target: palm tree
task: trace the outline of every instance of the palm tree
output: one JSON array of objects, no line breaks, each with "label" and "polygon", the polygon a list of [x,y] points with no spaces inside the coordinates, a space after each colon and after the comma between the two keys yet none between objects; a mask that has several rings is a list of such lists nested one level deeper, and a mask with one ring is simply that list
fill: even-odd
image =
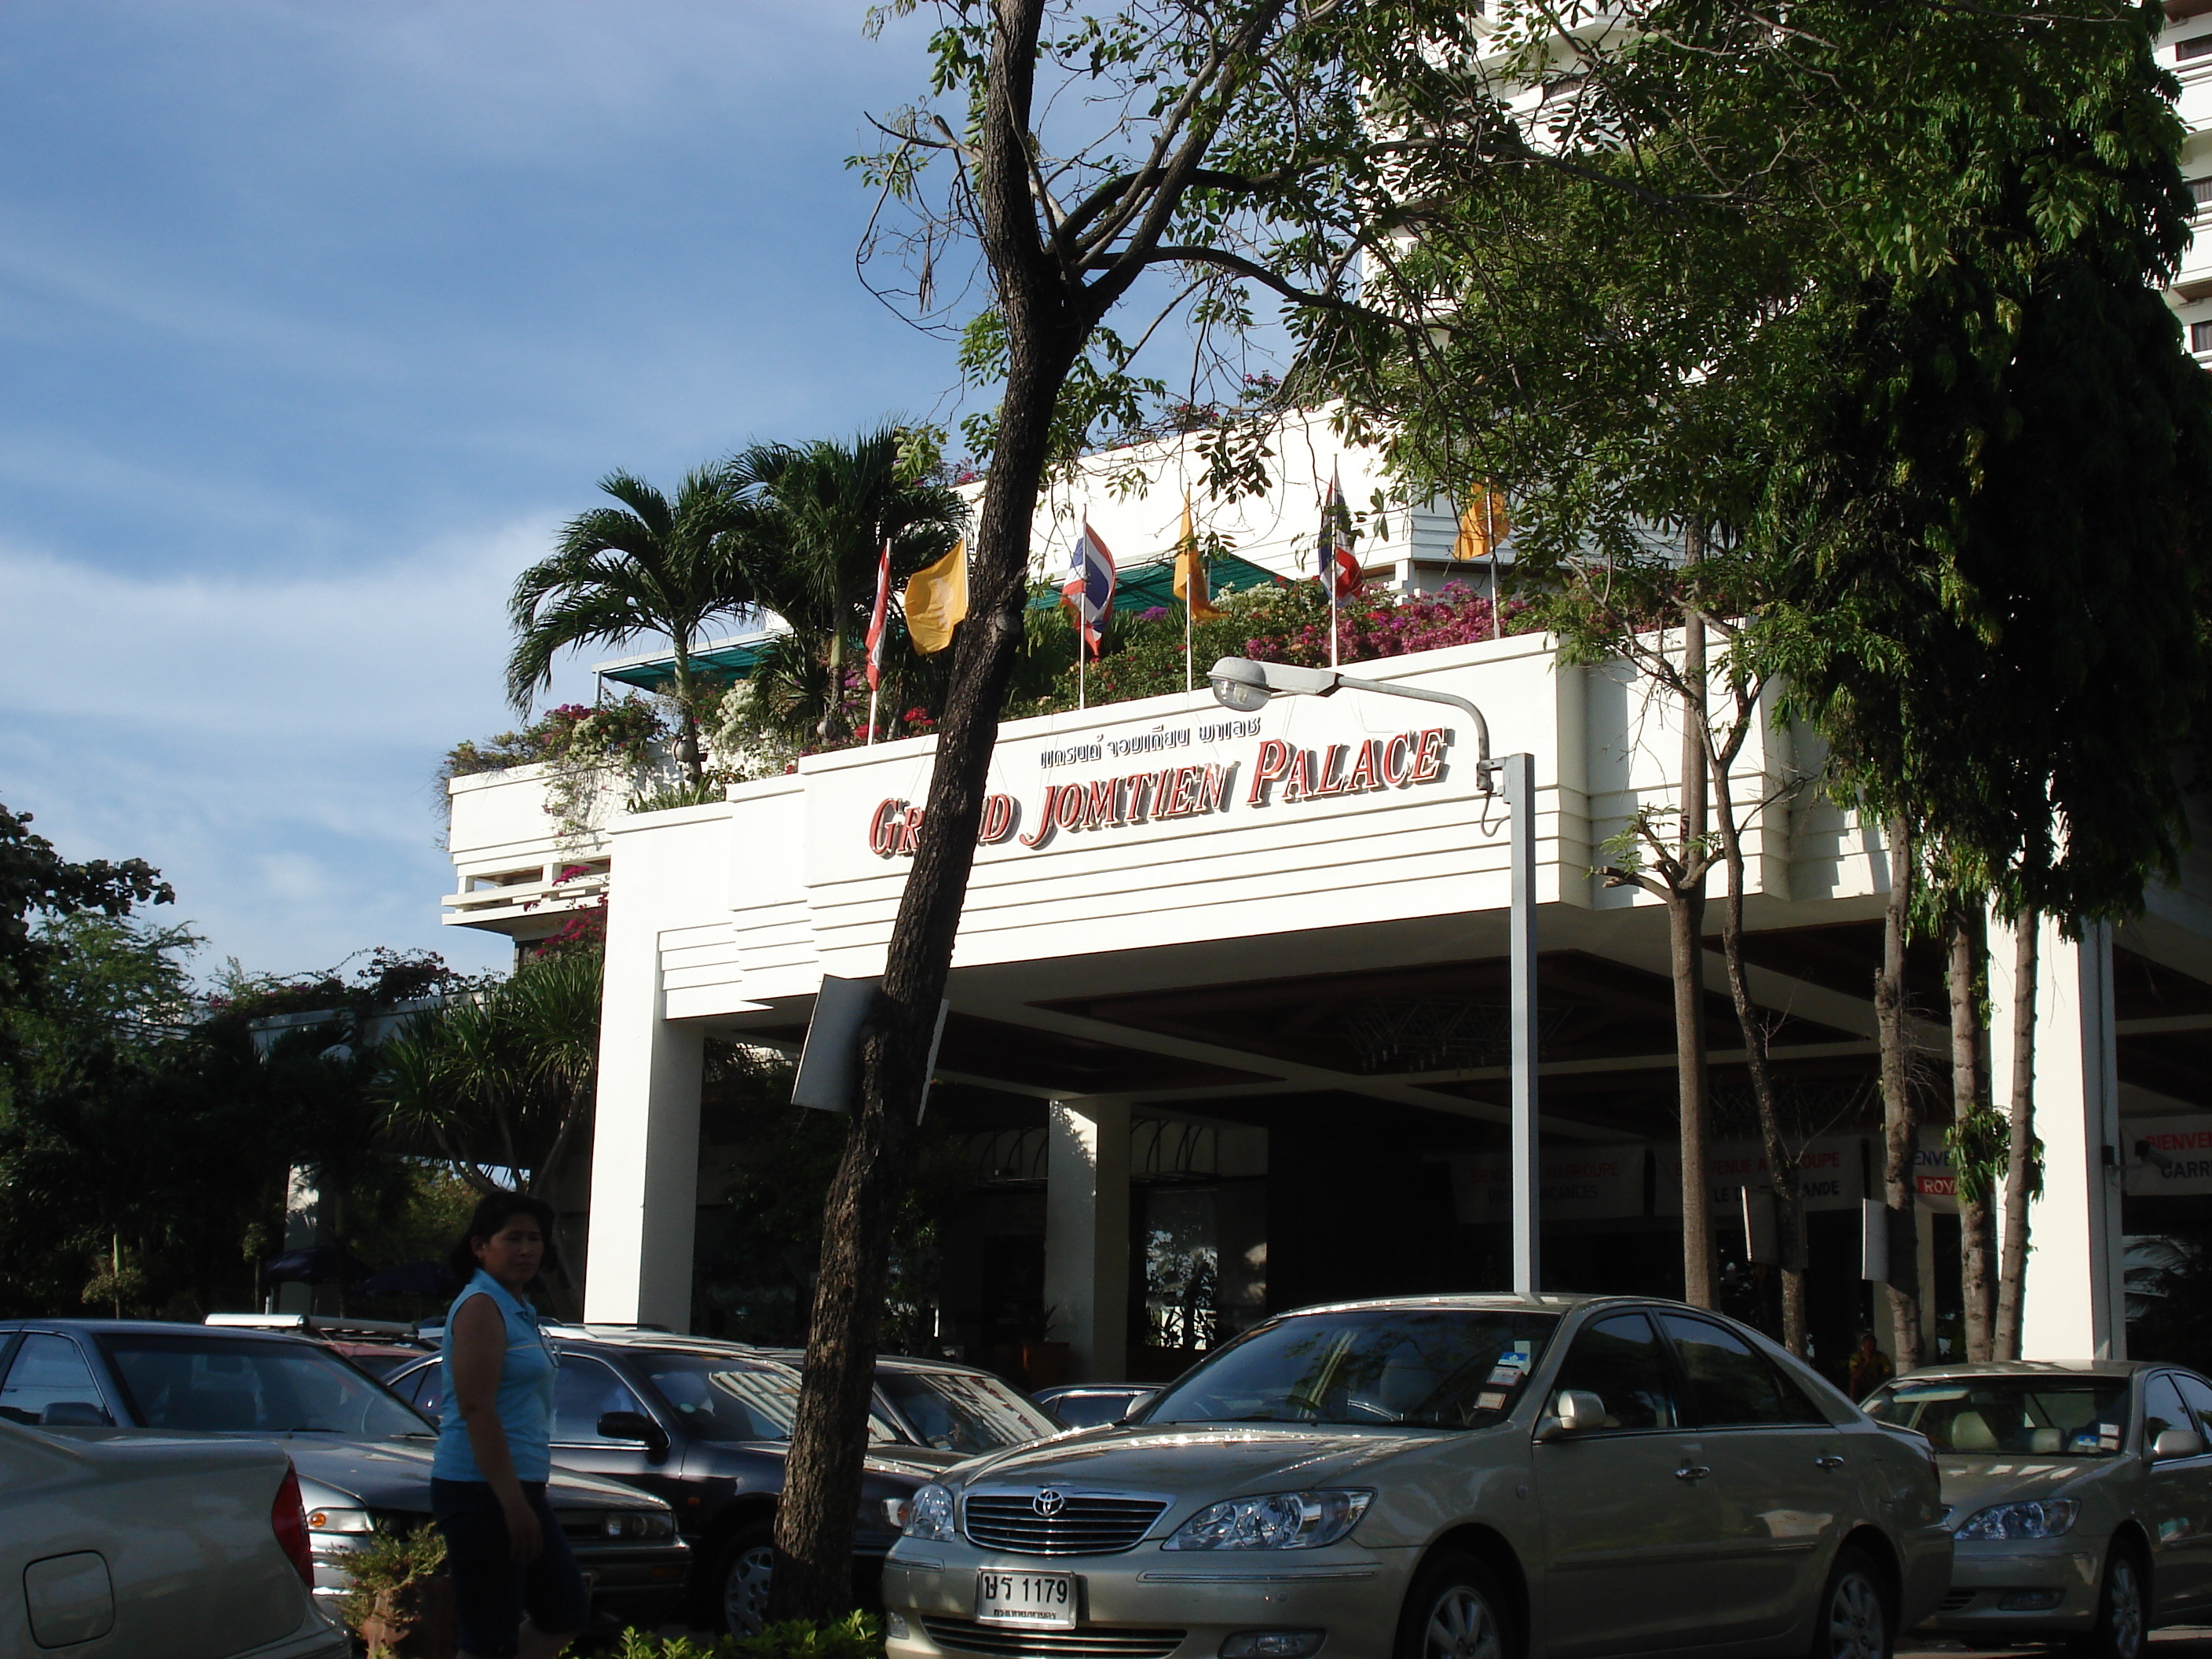
[{"label": "palm tree", "polygon": [[599,487],[623,505],[587,510],[564,526],[553,554],[518,577],[509,605],[516,641],[507,667],[507,690],[518,711],[526,714],[536,693],[550,684],[553,662],[562,651],[584,644],[617,646],[643,635],[665,635],[673,645],[675,700],[679,712],[678,757],[690,783],[703,779],[692,654],[711,617],[736,616],[760,603],[744,559],[744,527],[758,511],[735,495],[720,469],[702,467],[687,475],[672,504],[663,493],[625,471],[611,472]]},{"label": "palm tree", "polygon": [[806,445],[757,444],[731,458],[722,475],[732,494],[762,514],[748,532],[755,538],[750,559],[761,602],[800,633],[823,642],[828,680],[817,733],[826,740],[842,726],[847,646],[863,636],[872,612],[878,559],[888,537],[895,581],[944,556],[964,531],[968,507],[958,494],[930,477],[933,451],[908,428],[888,424],[845,442],[826,439]]}]

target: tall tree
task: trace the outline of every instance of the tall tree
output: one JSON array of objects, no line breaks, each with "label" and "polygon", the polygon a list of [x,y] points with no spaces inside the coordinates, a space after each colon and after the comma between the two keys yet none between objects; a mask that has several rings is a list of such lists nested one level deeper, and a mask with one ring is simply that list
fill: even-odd
[{"label": "tall tree", "polygon": [[945,555],[964,531],[968,508],[959,495],[939,479],[935,437],[924,429],[886,424],[847,442],[824,439],[805,446],[754,445],[732,458],[724,474],[730,489],[757,510],[747,533],[763,603],[792,627],[821,644],[826,687],[816,734],[826,741],[843,729],[848,651],[863,638],[871,616],[879,556],[889,541],[894,583]]},{"label": "tall tree", "polygon": [[[777,1613],[818,1615],[844,1602],[873,1354],[880,1326],[893,1204],[963,902],[1001,702],[1022,642],[1032,523],[1047,467],[1073,456],[1098,422],[1133,416],[1144,395],[1132,345],[1105,322],[1153,270],[1179,273],[1163,295],[1163,314],[1190,303],[1201,330],[1250,319],[1246,282],[1306,307],[1352,308],[1355,258],[1382,191],[1364,198],[1351,182],[1372,139],[1359,104],[1362,82],[1403,58],[1405,12],[1370,38],[1354,27],[1365,5],[1296,6],[1291,0],[1129,0],[1095,15],[1073,0],[896,0],[877,15],[932,10],[935,89],[958,106],[951,120],[926,105],[886,121],[886,147],[862,163],[868,178],[919,211],[908,246],[920,258],[912,297],[927,310],[939,265],[963,237],[979,248],[988,308],[964,332],[963,360],[973,379],[1000,387],[995,412],[968,427],[990,461],[971,544],[969,617],[957,641],[923,825],[893,929],[877,1010],[863,1045],[861,1094],[830,1199],[814,1314],[778,1534]],[[1466,34],[1456,8],[1437,5],[1437,16]]]},{"label": "tall tree", "polygon": [[692,784],[704,777],[697,728],[702,692],[692,663],[694,651],[714,618],[735,619],[760,604],[738,532],[749,518],[720,469],[708,467],[687,474],[674,500],[634,476],[617,470],[599,485],[621,505],[586,510],[565,526],[550,556],[527,568],[517,580],[508,606],[515,639],[507,671],[507,691],[518,711],[526,713],[538,691],[550,685],[554,663],[562,652],[584,645],[617,646],[647,635],[665,635],[673,651],[679,761]]}]

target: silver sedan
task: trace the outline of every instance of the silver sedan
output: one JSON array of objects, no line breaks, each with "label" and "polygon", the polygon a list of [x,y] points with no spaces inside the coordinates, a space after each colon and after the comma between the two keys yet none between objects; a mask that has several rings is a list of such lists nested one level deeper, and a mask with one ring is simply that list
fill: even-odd
[{"label": "silver sedan", "polygon": [[264,1443],[175,1440],[144,1434],[90,1443],[0,1420],[0,1659],[27,1659],[55,1650],[96,1659],[341,1659],[351,1650],[345,1632],[316,1607],[307,1587],[312,1567],[298,1483],[283,1451]]},{"label": "silver sedan", "polygon": [[974,1460],[917,1492],[884,1577],[890,1659],[989,1654],[1005,1659],[1496,1659],[1524,1653],[1571,1659],[1682,1650],[1881,1659],[1899,1629],[1932,1613],[1949,1577],[1950,1550],[1927,1443],[1871,1421],[1814,1373],[1751,1331],[1698,1309],[1627,1298],[1474,1296],[1371,1302],[1308,1310],[1276,1318],[1218,1352],[1124,1422]]}]

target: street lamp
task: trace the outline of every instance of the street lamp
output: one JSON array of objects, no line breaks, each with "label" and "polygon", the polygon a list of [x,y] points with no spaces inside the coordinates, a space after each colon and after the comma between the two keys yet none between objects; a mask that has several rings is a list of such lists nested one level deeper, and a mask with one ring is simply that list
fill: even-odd
[{"label": "street lamp", "polygon": [[1358,678],[1334,671],[1224,656],[1208,672],[1216,701],[1234,712],[1253,714],[1277,696],[1329,696],[1344,688],[1449,705],[1464,712],[1473,722],[1477,744],[1476,772],[1479,789],[1486,795],[1494,793],[1501,774],[1508,811],[1510,883],[1509,944],[1510,1001],[1510,1121],[1512,1152],[1513,1282],[1516,1293],[1534,1294],[1540,1287],[1535,1106],[1535,948],[1534,905],[1533,754],[1519,753],[1492,760],[1486,720],[1474,702],[1452,694],[1414,686]]}]

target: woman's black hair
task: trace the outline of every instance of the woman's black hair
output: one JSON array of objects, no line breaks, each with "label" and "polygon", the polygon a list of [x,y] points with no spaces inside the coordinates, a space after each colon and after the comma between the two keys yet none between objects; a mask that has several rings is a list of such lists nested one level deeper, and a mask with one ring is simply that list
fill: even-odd
[{"label": "woman's black hair", "polygon": [[481,1267],[472,1245],[492,1239],[517,1215],[526,1215],[538,1222],[545,1243],[541,1271],[554,1267],[556,1259],[553,1208],[541,1200],[522,1194],[501,1191],[481,1198],[468,1224],[448,1256],[448,1268],[457,1284],[465,1285]]}]

